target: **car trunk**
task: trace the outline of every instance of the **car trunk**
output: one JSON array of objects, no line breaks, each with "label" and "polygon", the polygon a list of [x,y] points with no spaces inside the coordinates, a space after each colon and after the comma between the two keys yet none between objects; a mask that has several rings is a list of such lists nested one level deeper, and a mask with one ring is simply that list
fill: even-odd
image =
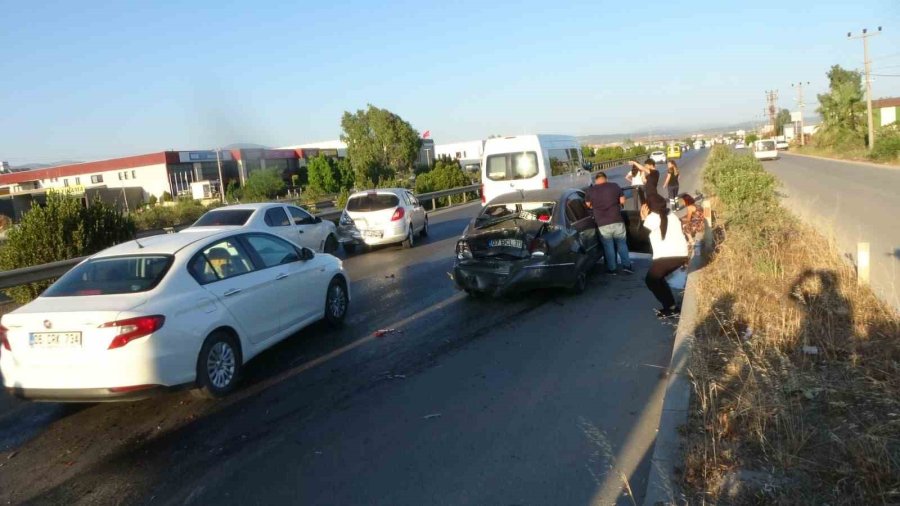
[{"label": "car trunk", "polygon": [[2,323],[8,330],[7,334],[13,356],[22,365],[62,365],[77,362],[79,357],[106,350],[119,332],[119,328],[100,328],[104,324],[115,321],[123,312],[135,309],[147,301],[146,293],[67,297],[41,297],[21,308],[3,316]]},{"label": "car trunk", "polygon": [[491,258],[497,260],[513,260],[531,257],[530,246],[533,240],[541,235],[546,224],[536,220],[514,219],[479,229],[475,232],[467,235],[465,239],[474,258],[479,259]]}]

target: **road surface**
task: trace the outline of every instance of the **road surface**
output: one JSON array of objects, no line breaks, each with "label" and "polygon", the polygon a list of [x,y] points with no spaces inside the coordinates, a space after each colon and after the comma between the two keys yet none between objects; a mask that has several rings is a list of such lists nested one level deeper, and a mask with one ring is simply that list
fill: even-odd
[{"label": "road surface", "polygon": [[826,237],[833,238],[841,252],[856,263],[858,242],[870,242],[871,285],[880,298],[900,311],[900,200],[900,169],[853,162],[821,159],[782,153],[780,160],[764,162],[764,166],[782,182],[783,204],[817,228]]},{"label": "road surface", "polygon": [[[79,405],[33,404],[0,398],[0,503],[257,504],[537,504],[640,503],[645,487],[675,329],[652,316],[656,303],[642,282],[648,259],[638,259],[636,276],[596,274],[581,297],[555,291],[535,292],[510,300],[470,299],[454,289],[448,277],[456,240],[478,204],[432,214],[430,237],[409,251],[391,246],[344,260],[355,292],[347,325],[338,332],[317,324],[264,353],[248,365],[241,390],[221,402],[199,400],[184,392],[135,403]],[[705,152],[689,152],[682,163],[684,189],[694,186]],[[372,337],[376,329],[396,329],[381,338]],[[614,181],[625,173],[621,168],[610,171]]]}]

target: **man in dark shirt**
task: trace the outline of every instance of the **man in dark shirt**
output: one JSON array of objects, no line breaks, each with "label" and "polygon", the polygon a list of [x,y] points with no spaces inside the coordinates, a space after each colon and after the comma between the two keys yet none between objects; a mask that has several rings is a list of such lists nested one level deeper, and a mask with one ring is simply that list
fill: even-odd
[{"label": "man in dark shirt", "polygon": [[625,225],[621,213],[621,209],[625,202],[624,192],[617,184],[608,182],[606,175],[601,172],[596,175],[595,184],[586,190],[586,205],[592,209],[595,222],[598,227],[603,248],[608,274],[615,274],[617,265],[616,258],[617,251],[624,272],[628,274],[634,273],[627,246]]}]

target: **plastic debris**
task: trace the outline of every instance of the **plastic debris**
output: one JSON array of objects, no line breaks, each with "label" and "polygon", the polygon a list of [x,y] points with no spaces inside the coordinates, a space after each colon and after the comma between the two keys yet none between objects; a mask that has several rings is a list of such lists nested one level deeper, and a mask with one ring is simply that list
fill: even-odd
[{"label": "plastic debris", "polygon": [[433,414],[429,414],[423,417],[423,419],[431,419],[440,417],[443,415],[440,413],[431,413]]},{"label": "plastic debris", "polygon": [[393,328],[388,328],[386,329],[380,329],[375,331],[373,335],[376,337],[382,337],[388,334],[392,334],[398,332],[403,332]]},{"label": "plastic debris", "polygon": [[805,345],[802,347],[802,351],[804,354],[811,355],[818,355],[819,351],[818,347],[814,346]]}]

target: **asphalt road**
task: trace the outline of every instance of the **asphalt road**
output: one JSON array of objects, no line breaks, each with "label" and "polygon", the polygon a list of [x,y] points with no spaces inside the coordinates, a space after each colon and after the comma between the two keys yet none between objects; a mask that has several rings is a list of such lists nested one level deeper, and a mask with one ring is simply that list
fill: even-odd
[{"label": "asphalt road", "polygon": [[885,301],[900,311],[900,227],[897,222],[900,212],[900,169],[860,163],[820,159],[783,153],[778,161],[764,162],[764,166],[782,182],[783,204],[816,227],[823,235],[834,239],[838,248],[856,263],[858,242],[870,242],[870,275],[872,288]]},{"label": "asphalt road", "polygon": [[[79,405],[31,404],[0,397],[0,503],[259,504],[305,503],[310,504],[630,504],[643,498],[674,330],[653,317],[654,300],[642,283],[648,259],[638,259],[636,276],[596,274],[581,297],[555,291],[532,292],[510,300],[471,299],[455,290],[448,277],[456,239],[478,208],[476,203],[431,215],[431,236],[410,251],[391,246],[345,259],[354,295],[346,327],[336,332],[318,324],[274,347],[248,364],[242,389],[224,401],[201,401],[184,392],[135,403]],[[689,152],[682,161],[683,189],[693,188],[706,152]],[[376,329],[395,329],[381,338],[372,336]],[[625,173],[622,168],[609,171],[615,181]]]}]

